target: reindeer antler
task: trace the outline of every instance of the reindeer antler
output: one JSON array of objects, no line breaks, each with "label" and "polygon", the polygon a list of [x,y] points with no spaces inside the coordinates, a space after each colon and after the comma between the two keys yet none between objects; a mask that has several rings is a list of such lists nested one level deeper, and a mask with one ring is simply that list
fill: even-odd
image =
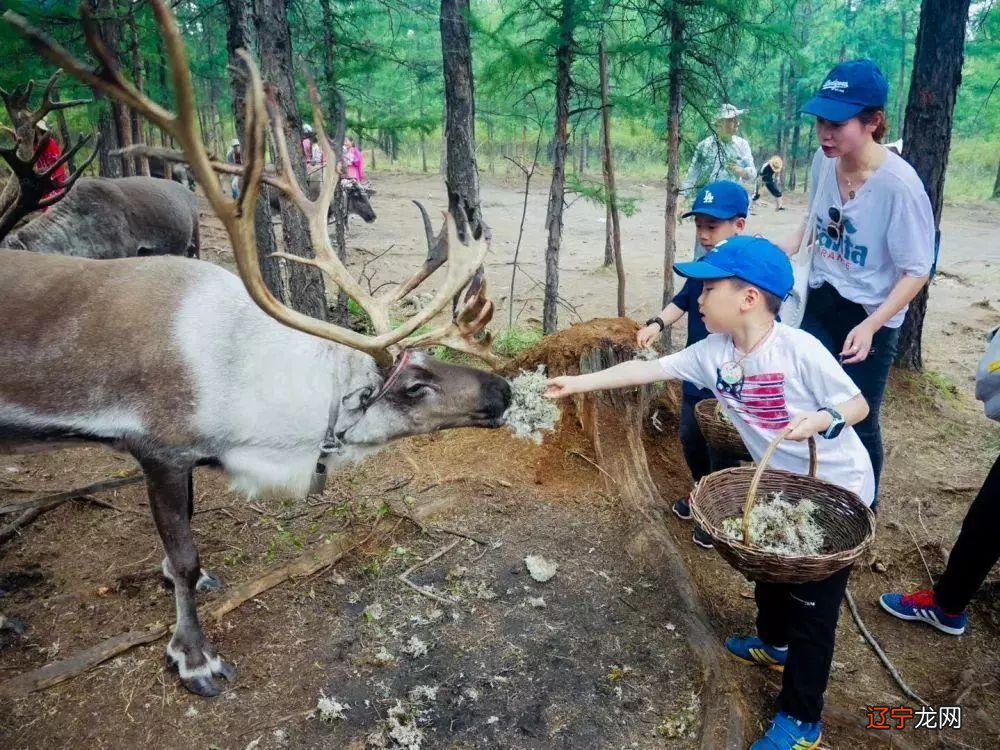
[{"label": "reindeer antler", "polygon": [[[335,254],[327,230],[327,216],[337,183],[339,155],[334,153],[325,133],[317,89],[310,81],[309,93],[313,109],[314,127],[325,158],[326,178],[316,200],[310,200],[299,184],[292,169],[279,108],[262,83],[259,71],[245,50],[238,53],[247,70],[246,129],[243,142],[244,176],[241,196],[234,202],[217,189],[204,192],[231,239],[238,270],[251,297],[265,312],[288,326],[367,352],[384,365],[391,361],[393,351],[413,346],[438,343],[496,361],[475,337],[492,315],[492,305],[485,297],[485,286],[481,281],[471,286],[461,310],[449,324],[424,335],[413,336],[416,330],[430,321],[475,278],[490,247],[487,241],[466,249],[458,239],[453,218],[446,217],[449,250],[463,249],[462,257],[449,257],[447,278],[428,305],[394,329],[390,322],[390,307],[398,298],[391,290],[378,296],[365,292]],[[360,305],[370,318],[376,335],[367,335],[300,313],[277,300],[265,285],[257,258],[253,216],[264,172],[264,126],[269,118],[273,142],[280,156],[282,171],[267,181],[282,191],[307,217],[314,259],[279,253],[274,254],[289,261],[316,266]],[[199,136],[193,89],[185,49],[176,20],[163,0],[151,0],[170,66],[178,113],[174,114],[149,99],[122,77],[121,68],[100,38],[91,16],[84,7],[82,17],[88,47],[101,64],[96,71],[90,70],[57,43],[9,10],[4,14],[42,54],[75,77],[137,111],[177,140],[201,185],[211,185],[214,167]]]},{"label": "reindeer antler", "polygon": [[0,156],[9,166],[18,182],[19,191],[16,200],[4,208],[0,217],[0,239],[6,236],[17,224],[20,219],[36,210],[50,206],[62,199],[97,155],[97,148],[93,150],[87,159],[63,182],[56,182],[55,175],[60,167],[68,161],[85,145],[90,142],[91,136],[80,136],[74,145],[60,156],[56,161],[41,172],[36,171],[34,167],[44,151],[51,135],[46,134],[36,145],[32,156],[26,160],[18,156],[17,147],[9,148],[0,148]]}]

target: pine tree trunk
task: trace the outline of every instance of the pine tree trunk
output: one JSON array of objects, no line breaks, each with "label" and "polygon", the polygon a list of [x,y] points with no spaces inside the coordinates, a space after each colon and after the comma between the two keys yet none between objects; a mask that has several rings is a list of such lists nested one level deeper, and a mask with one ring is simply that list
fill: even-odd
[{"label": "pine tree trunk", "polygon": [[[955,102],[961,79],[966,29],[970,0],[956,0],[950,3],[940,3],[935,0],[923,0],[917,35],[909,97],[905,115],[904,142],[904,155],[919,175],[929,196],[936,225],[939,229],[943,202],[945,176],[950,146]],[[905,369],[922,370],[922,334],[929,289],[925,286],[911,303],[901,331],[897,365]]]},{"label": "pine tree trunk", "polygon": [[[254,45],[251,27],[251,0],[224,0],[227,19],[227,48],[229,64],[233,72],[230,78],[232,93],[232,107],[237,136],[242,140],[245,129],[245,111],[246,83],[238,73],[244,70],[243,63],[236,54],[237,49],[254,49]],[[273,227],[269,201],[261,199],[256,202],[254,221],[258,261],[265,284],[278,300],[287,300],[277,259],[270,256],[278,249]],[[201,185],[204,192],[219,188],[214,185]],[[225,190],[230,190],[227,183]]]},{"label": "pine tree trunk", "polygon": [[610,245],[615,262],[617,279],[617,313],[619,317],[625,317],[625,278],[621,248],[621,242],[611,132],[608,61],[605,36],[602,35],[599,44],[599,66],[602,112],[602,149],[603,153],[602,164],[606,195],[608,216],[610,220],[606,225],[607,240],[606,245]]},{"label": "pine tree trunk", "polygon": [[[782,60],[779,70],[779,84],[776,98],[777,112],[784,112],[786,100],[785,93],[786,71],[786,62]],[[777,125],[775,135],[775,153],[782,153],[783,147],[783,138],[785,130],[785,125],[784,118],[780,116],[777,119]]]},{"label": "pine tree trunk", "polygon": [[897,91],[897,119],[894,124],[893,133],[902,134],[904,126],[905,114],[904,106],[905,102],[906,45],[907,27],[907,17],[905,9],[900,7],[900,44],[899,73]]},{"label": "pine tree trunk", "polygon": [[[99,175],[109,177],[117,177],[130,174],[125,169],[124,159],[110,156],[110,152],[124,146],[122,139],[122,123],[126,120],[119,116],[124,106],[96,92],[94,99],[105,102],[98,116],[98,125],[97,129],[101,136],[97,146],[98,152]],[[101,37],[112,56],[117,57],[120,49],[120,22],[117,17],[115,0],[91,0],[91,6],[94,11]]]},{"label": "pine tree trunk", "polygon": [[[302,121],[298,112],[293,78],[292,43],[288,15],[287,0],[256,0],[254,12],[262,75],[273,87],[284,121],[284,134],[288,144],[289,159],[296,178],[303,187],[307,184],[302,147]],[[327,316],[327,303],[323,276],[317,268],[292,261],[287,268],[289,306],[312,317],[325,320]],[[314,258],[306,218],[292,203],[282,197],[280,202],[284,251],[290,254]]]},{"label": "pine tree trunk", "polygon": [[[337,133],[342,117],[346,117],[346,112],[341,112],[341,108],[346,105],[342,102],[338,92],[336,73],[336,39],[333,13],[330,0],[320,0],[322,17],[324,86],[326,109],[331,119],[327,126],[328,135]],[[334,223],[333,243],[339,260],[346,265],[347,261],[346,233],[348,221],[348,213],[346,209],[346,198],[339,184],[335,188],[332,206]],[[330,314],[331,322],[345,327],[349,325],[349,296],[342,290],[338,289],[337,299]],[[335,153],[334,158],[339,159],[341,154]]]},{"label": "pine tree trunk", "polygon": [[446,104],[445,141],[447,155],[445,179],[449,202],[449,210],[456,221],[460,237],[464,240],[466,222],[473,238],[479,239],[485,229],[480,203],[479,178],[475,152],[475,108],[471,45],[469,25],[469,0],[441,0],[440,23]]},{"label": "pine tree trunk", "polygon": [[[678,204],[680,173],[679,160],[683,74],[682,68],[683,54],[684,21],[678,10],[672,8],[670,12],[670,37],[671,45],[669,57],[667,130],[668,138],[668,155],[666,197],[664,218],[665,226],[665,237],[663,275],[663,308],[669,303],[674,295],[674,275],[673,266],[676,256],[676,237],[678,222]],[[669,345],[669,339],[664,331],[664,343]]]},{"label": "pine tree trunk", "polygon": [[556,72],[555,127],[553,143],[552,177],[548,203],[546,223],[548,235],[545,256],[545,288],[543,306],[543,332],[547,334],[555,332],[558,326],[558,313],[559,259],[563,221],[566,160],[569,136],[568,130],[570,93],[574,38],[573,0],[562,0],[558,45],[556,51]]}]

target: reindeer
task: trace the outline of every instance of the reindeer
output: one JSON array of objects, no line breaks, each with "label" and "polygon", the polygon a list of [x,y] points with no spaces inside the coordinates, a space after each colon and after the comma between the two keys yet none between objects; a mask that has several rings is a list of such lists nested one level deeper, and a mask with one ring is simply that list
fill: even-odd
[{"label": "reindeer", "polygon": [[[61,69],[51,76],[46,86],[41,105],[34,109],[29,106],[34,80],[9,92],[0,88],[0,95],[14,125],[15,148],[0,152],[18,177],[0,193],[0,234],[4,247],[101,259],[167,254],[199,257],[198,212],[196,198],[178,184],[149,177],[105,178],[82,178],[75,184],[53,185],[60,190],[47,200],[25,191],[32,179],[25,173],[31,171],[50,135],[46,134],[36,143],[36,124],[50,111],[80,105],[88,100],[54,101],[53,91],[62,74]],[[13,224],[5,214],[16,212],[18,219],[25,215],[28,205],[53,208],[12,233]],[[79,142],[48,171],[49,175],[75,153],[83,143]]]},{"label": "reindeer", "polygon": [[106,259],[156,255],[179,255],[197,259],[200,253],[198,203],[195,195],[178,183],[152,177],[139,176],[116,178],[81,178],[63,200],[4,239],[2,244],[8,248],[97,259]]},{"label": "reindeer", "polygon": [[[243,193],[236,202],[216,190],[205,194],[231,240],[240,278],[217,266],[167,257],[103,261],[12,251],[5,255],[0,287],[0,444],[17,451],[82,441],[102,443],[133,455],[145,473],[151,510],[166,553],[161,570],[174,585],[177,619],[166,657],[188,690],[207,697],[220,693],[218,679],[234,680],[235,672],[204,635],[197,616],[195,590],[219,583],[201,567],[191,528],[194,468],[203,464],[221,466],[239,492],[255,493],[277,490],[304,495],[317,470],[343,467],[401,437],[453,427],[499,427],[510,402],[510,388],[502,378],[486,371],[439,362],[418,350],[435,343],[490,359],[489,339],[475,339],[494,313],[479,273],[489,245],[462,246],[453,220],[447,216],[447,277],[430,302],[395,329],[388,314],[409,284],[368,294],[335,255],[325,223],[335,187],[335,159],[326,144],[328,178],[315,201],[308,199],[292,172],[278,106],[265,94],[258,69],[246,51],[239,52],[248,74]],[[286,260],[317,265],[369,315],[376,334],[366,335],[306,316],[280,303],[265,286],[257,259],[253,219],[263,174],[265,122],[269,121],[284,171],[272,179],[308,218],[314,259],[281,254]],[[129,105],[179,142],[200,184],[210,184],[214,169],[199,135],[190,71],[177,22],[162,0],[151,0],[173,76],[177,115],[149,100],[126,80],[90,22],[84,25],[88,45],[102,63],[93,72],[10,10],[4,15],[48,58],[94,88]],[[458,315],[423,334],[414,334],[466,288]],[[318,95],[311,84],[315,127],[325,145]],[[158,310],[158,325],[149,327],[146,310]],[[39,304],[54,299],[73,299],[73,305]]]},{"label": "reindeer", "polygon": [[138,176],[117,178],[81,178],[63,200],[4,239],[2,244],[8,248],[97,259],[105,259],[157,255],[176,255],[198,258],[200,253],[198,203],[195,195],[178,183],[153,177]]},{"label": "reindeer", "polygon": [[187,186],[191,192],[195,192],[196,188],[196,184],[191,174],[185,166],[180,164],[168,165],[167,161],[156,157],[148,157],[150,176],[162,179],[169,179],[180,184]]}]

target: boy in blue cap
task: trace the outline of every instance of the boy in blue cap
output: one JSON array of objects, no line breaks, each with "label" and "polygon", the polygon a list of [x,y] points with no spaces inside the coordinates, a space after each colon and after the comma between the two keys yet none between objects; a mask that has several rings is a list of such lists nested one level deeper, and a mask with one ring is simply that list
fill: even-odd
[{"label": "boy in blue cap", "polygon": [[[788,257],[767,239],[737,236],[719,244],[700,261],[675,264],[676,273],[705,283],[697,304],[711,335],[680,352],[652,361],[631,361],[594,373],[549,379],[546,395],[553,398],[602,389],[630,387],[667,379],[681,379],[712,390],[724,407],[755,461],[759,462],[771,441],[782,431],[789,430],[770,461],[772,468],[806,474],[809,464],[808,437],[817,436],[819,478],[853,491],[868,505],[874,498],[874,476],[869,456],[852,426],[867,416],[868,404],[830,352],[814,336],[776,321],[779,304],[792,288],[793,276]],[[783,686],[778,698],[778,712],[766,734],[750,750],[810,750],[819,746],[821,734],[820,718],[833,655],[837,622],[850,571],[849,567],[821,581],[799,584],[756,583],[757,636],[728,638],[725,648],[740,661],[783,671]]]},{"label": "boy in blue cap", "polygon": [[[697,242],[708,253],[721,242],[744,232],[749,206],[749,196],[742,186],[732,181],[716,180],[699,189],[691,210],[681,217],[695,216]],[[718,454],[710,449],[695,418],[695,406],[702,400],[715,398],[712,391],[684,380],[680,418],[680,440],[685,458],[695,484],[706,474],[737,465],[738,461]],[[702,292],[702,281],[689,277],[681,289],[659,315],[647,321],[645,326],[637,332],[637,342],[640,347],[649,346],[665,328],[674,324],[687,313],[687,347],[705,338],[709,334],[697,308],[698,299]],[[690,520],[692,516],[686,497],[677,500],[673,505],[673,513],[683,520]],[[692,541],[706,549],[712,549],[712,539],[699,527],[695,527]]]}]

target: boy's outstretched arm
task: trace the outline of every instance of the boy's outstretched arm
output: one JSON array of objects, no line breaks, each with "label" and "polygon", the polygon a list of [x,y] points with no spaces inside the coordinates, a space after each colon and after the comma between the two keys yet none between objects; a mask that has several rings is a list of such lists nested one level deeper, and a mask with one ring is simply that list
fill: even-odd
[{"label": "boy's outstretched arm", "polygon": [[[789,425],[791,429],[786,438],[792,440],[800,441],[824,432],[831,426],[833,419],[829,412],[823,411],[801,412],[792,418]],[[847,424],[853,426],[867,417],[869,412],[869,405],[861,394],[839,404],[832,405],[832,408],[841,414]]]},{"label": "boy's outstretched arm", "polygon": [[548,380],[545,396],[553,399],[567,396],[577,393],[628,387],[650,383],[666,379],[659,360],[643,361],[635,360],[619,364],[598,372],[575,376],[560,376]]}]

